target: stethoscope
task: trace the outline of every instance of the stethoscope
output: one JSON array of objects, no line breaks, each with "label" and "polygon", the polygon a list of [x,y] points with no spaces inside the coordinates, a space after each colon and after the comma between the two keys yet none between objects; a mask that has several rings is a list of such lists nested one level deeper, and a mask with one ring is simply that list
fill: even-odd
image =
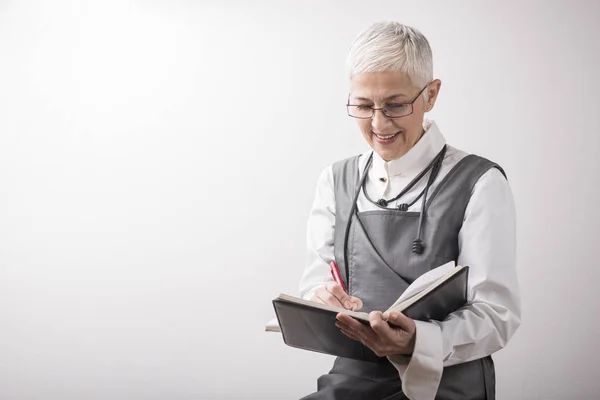
[{"label": "stethoscope", "polygon": [[[363,170],[362,176],[353,199],[352,206],[347,221],[344,239],[344,265],[347,281],[349,278],[349,267],[347,262],[348,240],[353,217],[357,215],[357,200],[362,190],[367,200],[381,209],[390,210],[406,211],[423,196],[423,200],[419,217],[417,236],[413,241],[412,250],[413,254],[422,254],[424,250],[424,245],[421,238],[423,222],[427,200],[427,196],[430,186],[432,185],[440,171],[447,147],[445,144],[442,149],[424,170],[419,173],[398,195],[391,199],[386,200],[382,198],[376,201],[372,200],[367,193],[365,185],[368,172],[372,164],[373,154],[372,151]],[[389,208],[388,204],[398,200],[417,184],[429,171],[431,171],[424,190],[410,203],[403,203],[394,208]],[[356,219],[360,224],[360,218]]]}]

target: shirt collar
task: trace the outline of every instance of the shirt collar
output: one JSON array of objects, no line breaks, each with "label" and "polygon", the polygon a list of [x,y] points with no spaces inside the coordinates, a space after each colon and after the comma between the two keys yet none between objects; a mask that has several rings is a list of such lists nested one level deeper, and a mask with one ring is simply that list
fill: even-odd
[{"label": "shirt collar", "polygon": [[426,120],[423,124],[425,132],[418,142],[404,155],[399,158],[387,162],[383,159],[375,152],[373,152],[373,166],[371,170],[375,177],[415,176],[427,167],[429,164],[442,149],[446,143],[445,138],[439,130],[435,122]]}]

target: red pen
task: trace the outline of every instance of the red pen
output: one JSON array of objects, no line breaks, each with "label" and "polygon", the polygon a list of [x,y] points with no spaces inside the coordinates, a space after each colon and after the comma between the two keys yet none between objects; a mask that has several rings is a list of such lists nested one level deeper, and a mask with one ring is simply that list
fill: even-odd
[{"label": "red pen", "polygon": [[330,271],[333,278],[335,282],[339,284],[347,294],[346,289],[342,279],[337,265],[335,261],[331,261],[333,262],[330,262]]}]

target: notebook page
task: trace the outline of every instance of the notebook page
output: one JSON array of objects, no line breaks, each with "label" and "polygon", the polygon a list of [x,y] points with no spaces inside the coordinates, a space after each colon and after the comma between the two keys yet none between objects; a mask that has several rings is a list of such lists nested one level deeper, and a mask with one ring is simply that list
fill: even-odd
[{"label": "notebook page", "polygon": [[454,261],[451,261],[443,265],[435,268],[420,276],[407,288],[393,305],[388,308],[390,309],[407,299],[419,293],[428,287],[435,282],[443,277],[455,268],[456,266]]},{"label": "notebook page", "polygon": [[[401,312],[425,296],[432,291],[438,286],[444,282],[449,279],[463,269],[463,267],[457,266],[451,270],[448,274],[442,277],[432,285],[411,297],[410,297],[394,306],[394,309],[390,309],[390,311],[399,311]],[[382,315],[387,319],[388,311]]]},{"label": "notebook page", "polygon": [[265,326],[265,331],[268,332],[281,332],[281,329],[278,322],[278,319],[275,317],[267,322]]}]

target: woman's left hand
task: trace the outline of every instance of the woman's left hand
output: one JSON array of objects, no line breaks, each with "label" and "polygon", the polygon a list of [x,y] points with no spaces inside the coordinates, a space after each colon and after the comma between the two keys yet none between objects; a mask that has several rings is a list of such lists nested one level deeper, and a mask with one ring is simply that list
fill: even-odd
[{"label": "woman's left hand", "polygon": [[337,316],[336,326],[347,336],[352,339],[360,342],[371,349],[377,356],[381,357],[401,354],[404,355],[411,355],[414,349],[416,336],[416,326],[413,320],[401,313],[393,312],[388,315],[388,321],[384,320],[380,311],[374,311],[369,314],[370,326],[364,324],[344,313],[338,313]]}]

